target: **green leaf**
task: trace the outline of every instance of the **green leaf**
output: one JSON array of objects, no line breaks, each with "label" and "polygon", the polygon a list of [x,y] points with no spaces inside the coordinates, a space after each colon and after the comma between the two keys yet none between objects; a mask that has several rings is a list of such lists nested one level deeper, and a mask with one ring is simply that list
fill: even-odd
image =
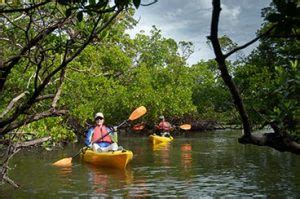
[{"label": "green leaf", "polygon": [[96,1],[94,0],[89,0],[89,4],[91,5],[95,5],[96,3]]}]

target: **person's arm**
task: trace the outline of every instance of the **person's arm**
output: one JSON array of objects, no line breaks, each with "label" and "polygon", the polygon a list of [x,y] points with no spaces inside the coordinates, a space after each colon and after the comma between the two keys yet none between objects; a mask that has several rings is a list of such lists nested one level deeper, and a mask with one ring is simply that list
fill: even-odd
[{"label": "person's arm", "polygon": [[175,127],[169,123],[170,131],[173,131]]},{"label": "person's arm", "polygon": [[118,143],[118,137],[117,130],[117,126],[112,126],[114,127],[106,127],[107,133],[108,135],[106,136],[110,136],[112,143]]},{"label": "person's arm", "polygon": [[166,122],[167,126],[166,124],[167,128],[166,126],[167,131],[171,131],[172,127],[172,125],[168,122]]},{"label": "person's arm", "polygon": [[159,125],[155,125],[155,130],[158,130],[159,129]]},{"label": "person's arm", "polygon": [[91,147],[92,147],[92,142],[93,128],[90,128],[88,131],[85,141],[86,146]]},{"label": "person's arm", "polygon": [[107,132],[110,136],[112,133],[116,133],[118,131],[118,127],[117,126],[109,127],[105,126]]},{"label": "person's arm", "polygon": [[163,122],[160,122],[157,127],[158,127],[158,130],[163,130],[164,127]]}]

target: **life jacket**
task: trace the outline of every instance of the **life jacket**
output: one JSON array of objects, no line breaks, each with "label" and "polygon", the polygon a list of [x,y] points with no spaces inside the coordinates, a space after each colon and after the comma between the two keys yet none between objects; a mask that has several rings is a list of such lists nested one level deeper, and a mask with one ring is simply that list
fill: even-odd
[{"label": "life jacket", "polygon": [[[103,124],[100,128],[100,126],[96,126],[94,129],[94,130],[92,138],[92,142],[96,141],[97,139],[102,137],[108,133],[107,129]],[[106,136],[102,139],[97,141],[98,142],[105,142],[112,143],[111,137],[108,135]]]},{"label": "life jacket", "polygon": [[169,131],[170,131],[170,124],[168,122],[164,121],[163,121],[161,122],[160,122],[158,127],[160,130]]}]

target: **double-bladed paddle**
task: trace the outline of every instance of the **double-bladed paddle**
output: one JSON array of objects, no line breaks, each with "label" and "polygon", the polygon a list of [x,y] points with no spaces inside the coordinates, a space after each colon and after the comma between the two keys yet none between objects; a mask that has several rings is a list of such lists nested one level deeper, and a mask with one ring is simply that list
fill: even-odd
[{"label": "double-bladed paddle", "polygon": [[[133,111],[127,120],[125,120],[116,127],[118,128],[130,121],[136,120],[137,119],[144,115],[147,111],[145,107],[143,106],[141,106],[139,107]],[[67,167],[72,165],[72,159],[79,155],[84,148],[83,148],[79,150],[80,151],[71,157],[65,158],[64,158],[53,163],[52,165],[56,166]],[[93,143],[98,141],[102,139],[111,133],[112,132],[109,132],[95,141]]]}]

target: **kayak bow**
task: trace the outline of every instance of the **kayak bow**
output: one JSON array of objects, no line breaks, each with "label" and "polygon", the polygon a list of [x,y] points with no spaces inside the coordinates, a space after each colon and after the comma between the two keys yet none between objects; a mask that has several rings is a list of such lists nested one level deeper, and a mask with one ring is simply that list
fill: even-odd
[{"label": "kayak bow", "polygon": [[155,135],[151,135],[150,134],[149,139],[153,144],[166,143],[170,142],[174,139],[171,135],[170,137],[166,137]]},{"label": "kayak bow", "polygon": [[93,150],[89,149],[87,150],[82,152],[81,155],[82,160],[89,163],[99,166],[115,168],[118,168],[122,169],[126,167],[128,163],[132,160],[133,156],[133,155],[132,151],[126,150],[119,151],[99,152],[94,152]]}]

